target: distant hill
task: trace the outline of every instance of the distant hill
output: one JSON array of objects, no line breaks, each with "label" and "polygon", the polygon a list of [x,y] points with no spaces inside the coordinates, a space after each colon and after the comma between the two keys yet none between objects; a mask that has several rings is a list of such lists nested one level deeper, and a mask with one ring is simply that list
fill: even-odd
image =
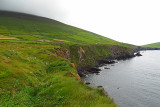
[{"label": "distant hill", "polygon": [[148,45],[143,45],[143,47],[147,47],[156,48],[160,48],[160,42],[156,42],[158,43],[146,44]]}]

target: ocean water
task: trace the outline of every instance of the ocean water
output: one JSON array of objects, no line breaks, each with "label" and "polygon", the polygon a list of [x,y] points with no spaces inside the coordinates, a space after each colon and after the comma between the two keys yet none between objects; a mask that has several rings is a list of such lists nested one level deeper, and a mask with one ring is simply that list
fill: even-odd
[{"label": "ocean water", "polygon": [[[121,107],[160,107],[160,50],[156,50],[152,51],[141,51],[141,54],[144,56],[136,57],[123,61],[118,61],[118,63],[105,65],[106,66],[98,67],[103,71],[100,71],[100,75],[92,74],[90,74],[86,77],[82,77],[83,81],[92,83],[90,85],[94,87],[101,86],[103,86],[111,98],[113,98],[116,104]],[[111,69],[104,69],[104,67],[107,67]]]}]

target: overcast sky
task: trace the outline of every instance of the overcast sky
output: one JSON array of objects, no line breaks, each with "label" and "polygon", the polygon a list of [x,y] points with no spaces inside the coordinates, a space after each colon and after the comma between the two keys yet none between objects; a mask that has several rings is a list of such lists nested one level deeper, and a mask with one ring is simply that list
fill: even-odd
[{"label": "overcast sky", "polygon": [[160,42],[160,0],[0,0],[0,9],[7,10],[17,11],[21,12],[34,14],[43,16],[55,19],[62,22],[87,30],[91,31],[98,34],[105,36],[118,41],[137,45],[150,44],[148,43]]}]

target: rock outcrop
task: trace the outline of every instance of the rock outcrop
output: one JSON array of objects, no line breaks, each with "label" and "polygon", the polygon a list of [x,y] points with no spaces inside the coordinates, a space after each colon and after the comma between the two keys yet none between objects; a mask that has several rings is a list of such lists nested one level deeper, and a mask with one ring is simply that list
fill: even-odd
[{"label": "rock outcrop", "polygon": [[134,55],[137,56],[143,56],[139,53],[141,52],[138,52]]}]

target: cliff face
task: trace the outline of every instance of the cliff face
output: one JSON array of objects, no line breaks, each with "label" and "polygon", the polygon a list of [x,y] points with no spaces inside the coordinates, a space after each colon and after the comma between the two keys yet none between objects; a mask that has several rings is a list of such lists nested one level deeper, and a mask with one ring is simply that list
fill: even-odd
[{"label": "cliff face", "polygon": [[134,57],[134,54],[135,48],[125,47],[118,46],[112,45],[71,45],[68,47],[64,48],[60,51],[61,50],[57,50],[60,56],[68,59],[69,60],[75,65],[80,76],[83,76],[84,72],[85,72],[91,68],[96,67],[103,63],[106,63],[107,61],[116,60],[126,59],[129,58]]}]

